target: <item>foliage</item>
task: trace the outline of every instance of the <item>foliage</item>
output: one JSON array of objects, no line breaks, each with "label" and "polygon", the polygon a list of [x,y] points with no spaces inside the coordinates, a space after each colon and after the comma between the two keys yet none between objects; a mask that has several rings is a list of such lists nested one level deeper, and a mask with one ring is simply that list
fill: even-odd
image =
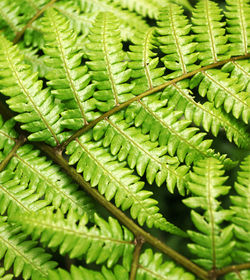
[{"label": "foliage", "polygon": [[0,244],[0,279],[81,279],[126,280],[181,279],[185,280],[202,279],[248,279],[250,268],[250,183],[249,129],[250,105],[250,53],[250,5],[248,0],[231,0],[221,1],[197,0],[193,6],[186,0],[57,0],[13,0],[0,0]]}]

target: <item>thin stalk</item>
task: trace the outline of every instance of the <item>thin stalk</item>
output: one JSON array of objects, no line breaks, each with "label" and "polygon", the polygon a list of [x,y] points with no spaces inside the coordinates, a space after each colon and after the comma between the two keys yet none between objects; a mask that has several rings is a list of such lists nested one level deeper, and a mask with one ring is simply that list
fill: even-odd
[{"label": "thin stalk", "polygon": [[248,53],[248,54],[240,56],[234,57],[205,66],[188,73],[182,75],[174,79],[168,81],[160,85],[146,91],[138,95],[123,103],[122,103],[108,111],[96,119],[84,126],[73,134],[70,138],[68,138],[65,142],[58,146],[58,150],[59,150],[63,151],[70,142],[79,137],[93,127],[98,123],[104,119],[125,108],[131,104],[132,103],[139,100],[144,97],[148,96],[152,94],[160,91],[164,89],[168,86],[176,83],[180,81],[191,77],[200,72],[204,71],[221,66],[229,62],[250,58],[250,53]]},{"label": "thin stalk", "polygon": [[215,274],[218,276],[221,276],[231,272],[238,272],[238,271],[250,269],[250,262],[249,262],[247,263],[246,263],[235,265],[230,266],[222,268],[222,269],[215,270]]},{"label": "thin stalk", "polygon": [[26,137],[24,135],[20,135],[11,151],[7,156],[0,164],[0,172],[4,170],[4,169],[7,165],[11,159],[15,154],[18,149],[26,142]]},{"label": "thin stalk", "polygon": [[133,255],[133,259],[131,267],[130,278],[130,280],[134,280],[136,279],[136,275],[139,263],[139,259],[141,251],[142,246],[145,241],[143,237],[138,236],[137,238],[136,236],[135,243],[136,244],[135,249]]},{"label": "thin stalk", "polygon": [[209,279],[208,276],[208,272],[204,270],[195,264],[185,257],[166,245],[158,239],[154,237],[150,234],[141,228],[129,218],[120,210],[110,202],[105,199],[105,197],[100,194],[97,189],[91,187],[91,185],[83,179],[83,177],[72,167],[68,163],[64,158],[61,152],[43,143],[37,143],[37,147],[42,150],[56,163],[76,182],[90,195],[101,205],[105,208],[124,225],[136,236],[140,236],[147,242],[157,249],[164,253],[187,269],[192,272],[200,278],[205,280]]},{"label": "thin stalk", "polygon": [[56,0],[52,0],[47,4],[46,4],[42,9],[37,11],[37,12],[28,22],[23,28],[20,32],[17,33],[13,41],[14,44],[18,43],[18,42],[22,37],[25,31],[30,27],[32,23],[42,15],[45,11],[47,9],[56,2]]}]

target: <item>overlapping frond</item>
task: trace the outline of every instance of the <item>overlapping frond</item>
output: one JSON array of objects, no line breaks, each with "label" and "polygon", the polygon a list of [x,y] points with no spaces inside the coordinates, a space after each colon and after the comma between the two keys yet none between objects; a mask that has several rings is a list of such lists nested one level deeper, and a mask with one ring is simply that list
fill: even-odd
[{"label": "overlapping frond", "polygon": [[234,224],[234,232],[237,240],[236,247],[233,252],[233,258],[237,263],[244,262],[250,262],[250,223],[249,219],[250,213],[250,183],[249,185],[250,179],[250,156],[247,156],[243,161],[240,166],[240,171],[238,171],[238,177],[234,187],[238,195],[231,196],[231,200],[232,204],[231,208],[235,214],[232,220]]},{"label": "overlapping frond", "polygon": [[0,116],[0,163],[9,153],[13,147],[14,147],[17,136],[18,136],[14,129],[15,123],[16,122],[12,119],[5,122],[4,121],[1,115]]},{"label": "overlapping frond", "polygon": [[48,280],[62,280],[60,279],[71,280],[90,279],[90,280],[94,279],[107,280],[129,280],[129,276],[128,272],[123,266],[119,265],[115,265],[113,269],[112,270],[108,269],[104,266],[101,269],[101,271],[97,271],[88,269],[81,267],[71,266],[70,273],[65,270],[61,269],[54,270],[50,270]]},{"label": "overlapping frond", "polygon": [[194,244],[187,244],[191,252],[199,258],[194,261],[208,270],[223,267],[231,263],[231,259],[230,255],[234,246],[232,229],[232,224],[224,228],[221,228],[221,223],[231,218],[232,214],[232,210],[224,210],[220,205],[218,197],[222,195],[226,195],[229,191],[230,187],[222,185],[228,178],[222,175],[224,174],[223,166],[217,159],[209,158],[197,162],[193,168],[194,172],[190,172],[190,179],[188,187],[193,196],[183,200],[184,204],[191,208],[200,208],[205,211],[202,215],[192,210],[191,215],[192,221],[199,232],[191,231],[187,231]]},{"label": "overlapping frond", "polygon": [[225,280],[234,280],[249,279],[250,277],[250,270],[242,270],[242,271],[229,273],[225,275]]},{"label": "overlapping frond", "polygon": [[99,192],[104,195],[108,201],[114,198],[115,204],[117,207],[121,207],[123,211],[130,208],[131,215],[134,219],[138,219],[139,224],[143,225],[145,222],[149,228],[154,227],[177,234],[183,235],[182,231],[170,223],[159,213],[159,208],[156,206],[158,202],[151,198],[152,192],[143,190],[144,184],[137,175],[134,175],[132,169],[126,167],[126,162],[117,160],[117,156],[112,156],[107,148],[103,148],[103,140],[95,142],[92,141],[92,133],[90,132],[82,136],[78,139],[70,143],[67,148],[67,154],[70,155],[69,164],[77,164],[77,172],[82,173],[85,180],[90,182],[92,187],[98,187]]},{"label": "overlapping frond", "polygon": [[15,4],[20,6],[20,9],[26,14],[30,16],[36,12],[48,3],[51,0],[14,0]]},{"label": "overlapping frond", "polygon": [[5,269],[2,267],[0,267],[0,279],[3,280],[12,280],[14,276],[14,275],[10,273],[6,273]]},{"label": "overlapping frond", "polygon": [[163,93],[162,97],[163,99],[168,98],[168,106],[173,106],[177,110],[183,112],[186,119],[193,122],[198,126],[202,126],[208,133],[210,130],[215,137],[218,135],[220,128],[224,128],[229,142],[234,141],[237,146],[245,148],[249,147],[249,134],[247,131],[247,127],[242,124],[228,114],[221,108],[215,108],[213,102],[206,102],[203,104],[194,100],[194,95],[192,91],[188,88],[185,81],[173,85],[166,88]]},{"label": "overlapping frond", "polygon": [[[26,197],[26,203],[31,204],[32,202],[32,209],[30,206],[30,210],[34,211],[50,203],[56,208],[60,208],[65,213],[70,209],[74,209],[81,215],[86,212],[91,216],[93,207],[91,200],[84,192],[79,189],[66,174],[61,171],[60,168],[45,157],[40,155],[40,151],[35,149],[30,145],[25,145],[19,149],[7,166],[7,170],[14,173],[14,183],[8,182],[6,185],[14,192],[16,197]],[[45,201],[38,200],[42,197],[44,197]],[[12,178],[8,178],[9,182]],[[2,199],[7,199],[7,195],[6,197]]]},{"label": "overlapping frond", "polygon": [[229,167],[234,165],[234,163],[224,155],[216,154],[213,149],[209,149],[212,143],[212,139],[205,139],[206,133],[199,131],[199,128],[190,126],[191,120],[182,119],[183,112],[175,110],[174,106],[166,106],[168,99],[166,99],[163,92],[162,99],[160,94],[156,94],[145,98],[140,102],[129,107],[126,114],[128,116],[127,120],[131,121],[134,117],[133,121],[136,127],[142,127],[142,133],[149,133],[151,141],[159,141],[160,146],[167,146],[168,155],[174,156],[176,154],[179,160],[189,165],[193,163],[196,160],[207,157],[215,157],[226,163]]},{"label": "overlapping frond", "polygon": [[210,64],[215,63],[221,60],[227,59],[231,56],[228,53],[229,48],[229,44],[227,42],[227,36],[225,36],[225,27],[226,23],[222,19],[223,15],[217,3],[209,0],[200,0],[192,12],[192,22],[193,24],[192,29],[196,35],[195,36],[195,41],[198,42],[196,49],[199,53],[198,57],[201,62],[201,66]]},{"label": "overlapping frond", "polygon": [[15,38],[16,33],[20,31],[23,27],[25,25],[25,21],[23,15],[21,15],[20,7],[16,5],[16,3],[11,2],[7,0],[2,0],[0,3],[0,29],[4,31],[4,35],[9,39],[11,40]]},{"label": "overlapping frond", "polygon": [[27,239],[27,235],[21,231],[20,227],[16,226],[12,226],[6,222],[0,221],[0,260],[3,260],[5,270],[9,270],[10,267],[13,267],[13,273],[15,277],[22,275],[23,279],[42,280],[47,279],[48,275],[48,270],[55,268],[57,266],[57,262],[51,261],[51,255],[45,252],[43,248],[37,246],[37,242]]},{"label": "overlapping frond", "polygon": [[[214,156],[224,161],[225,156],[216,155],[210,147],[212,141],[203,139],[205,134],[199,133],[197,128],[188,127],[192,120],[191,116],[190,122],[177,120],[182,116],[183,106],[187,105],[187,102],[191,103],[192,107],[188,112],[194,112],[193,107],[196,103],[200,114],[207,113],[208,110],[198,105],[188,94],[186,95],[187,101],[181,101],[178,108],[172,103],[177,101],[178,95],[174,94],[172,88],[180,90],[175,84],[171,87],[167,87],[162,95],[156,94],[150,97],[145,98],[137,104],[131,106],[127,111],[127,121],[131,121],[134,117],[135,126],[142,126],[142,131],[145,133],[149,132],[152,141],[159,139],[160,145],[167,145],[169,149],[168,153],[172,156],[176,153],[180,161],[185,161],[190,165],[195,159],[210,156]],[[163,82],[162,75],[165,68],[157,68],[158,61],[158,57],[154,58],[155,54],[152,50],[155,48],[154,43],[153,29],[149,29],[146,33],[136,36],[140,39],[135,39],[133,43],[136,44],[130,46],[129,58],[130,58],[129,66],[132,70],[131,78],[135,85],[131,93],[137,94],[152,88],[158,84]],[[211,125],[211,116],[216,124],[217,133],[220,127],[217,120],[217,115],[207,114],[210,118],[206,123]],[[229,126],[229,130],[228,135],[238,140],[240,134]],[[184,83],[187,87],[189,82],[185,79]],[[180,112],[175,112],[173,108],[180,109]],[[245,143],[246,139],[240,142]],[[172,100],[168,97],[173,96]],[[167,103],[168,107],[164,108]],[[169,108],[173,105],[172,109]]]},{"label": "overlapping frond", "polygon": [[90,80],[90,74],[87,73],[88,70],[86,66],[81,66],[82,53],[75,47],[76,43],[76,34],[70,27],[70,25],[66,18],[60,15],[54,9],[48,9],[44,21],[44,33],[46,45],[44,51],[48,56],[45,61],[50,70],[46,75],[46,77],[49,81],[47,84],[52,87],[52,94],[64,102],[66,110],[62,113],[63,119],[62,124],[68,128],[78,129],[91,120],[100,115],[98,115],[92,112],[95,107],[95,99],[91,98],[94,93],[94,86],[89,84]]},{"label": "overlapping frond", "polygon": [[155,28],[151,28],[144,32],[141,31],[136,33],[132,40],[133,45],[130,45],[130,52],[128,52],[129,61],[128,66],[131,70],[131,78],[135,88],[131,89],[133,94],[137,95],[160,84],[164,82],[164,80],[162,77],[164,73],[164,67],[157,67],[159,60],[154,51],[156,48]]},{"label": "overlapping frond", "polygon": [[25,212],[36,211],[48,205],[48,201],[43,200],[41,194],[35,193],[35,190],[29,189],[24,185],[20,184],[20,180],[16,177],[15,177],[13,172],[7,170],[0,173],[0,215],[7,213],[9,218],[16,213],[21,213]]},{"label": "overlapping frond", "polygon": [[186,16],[184,16],[182,7],[174,4],[169,4],[160,14],[158,24],[157,32],[159,35],[157,38],[160,45],[160,49],[165,55],[162,59],[166,68],[172,71],[165,77],[168,79],[172,79],[185,73],[190,72],[198,68],[199,66],[195,64],[199,53],[195,51],[197,43],[193,42],[194,36],[190,34],[191,26],[188,22]]},{"label": "overlapping frond", "polygon": [[243,90],[250,92],[250,61],[248,60],[243,60],[239,61],[236,61],[230,62],[224,65],[221,70],[224,72],[226,72],[230,73],[230,77],[239,79],[238,80],[238,84],[239,83],[243,85]]},{"label": "overlapping frond", "polygon": [[158,186],[161,186],[165,182],[170,192],[174,191],[176,185],[180,193],[184,194],[185,192],[184,188],[185,176],[189,168],[185,166],[179,166],[179,162],[177,158],[173,157],[170,157],[166,154],[168,149],[166,145],[159,146],[158,142],[154,141],[154,142],[151,141],[149,135],[142,134],[141,129],[132,126],[123,119],[123,112],[120,113],[113,116],[107,120],[100,122],[93,130],[93,136],[95,140],[99,140],[103,138],[103,142],[102,143],[104,147],[110,147],[110,151],[113,156],[117,155],[118,161],[127,161],[128,165],[131,169],[135,169],[140,176],[146,175],[147,181],[151,184],[155,181]]},{"label": "overlapping frond", "polygon": [[227,11],[225,13],[227,25],[227,30],[230,43],[230,50],[233,55],[242,55],[246,54],[250,52],[250,21],[249,17],[250,9],[249,0],[226,0],[227,5],[226,6]]},{"label": "overlapping frond", "polygon": [[159,253],[155,253],[155,255],[151,249],[146,249],[142,254],[140,257],[139,262],[138,270],[136,280],[140,280],[149,279],[156,280],[160,279],[164,280],[173,279],[190,280],[194,280],[196,278],[192,274],[185,271],[184,269],[177,266],[172,262],[170,261],[166,261],[168,262],[163,261],[163,256]]},{"label": "overlapping frond", "polygon": [[146,21],[142,19],[143,18],[136,13],[123,9],[119,7],[114,3],[109,1],[97,0],[77,0],[77,1],[80,6],[82,14],[83,13],[87,14],[90,18],[91,19],[96,16],[99,12],[111,12],[117,16],[118,17],[121,24],[120,28],[121,32],[121,36],[123,40],[131,40],[134,36],[135,32],[139,30],[145,30],[149,28],[149,26],[146,22]]},{"label": "overlapping frond", "polygon": [[127,68],[127,63],[125,60],[125,53],[122,49],[121,39],[120,38],[119,23],[116,17],[110,13],[99,13],[88,37],[89,41],[86,52],[89,59],[87,65],[91,71],[92,78],[92,82],[97,86],[93,96],[98,101],[95,106],[99,110],[103,112],[107,111],[125,101],[134,96],[130,92],[133,86],[127,82],[130,78],[131,70]]},{"label": "overlapping frond", "polygon": [[32,72],[38,72],[39,79],[40,78],[44,78],[47,73],[49,72],[50,68],[45,63],[46,56],[45,55],[41,56],[38,55],[39,49],[37,48],[33,48],[21,47],[19,44],[20,48],[20,52],[22,53],[24,63],[30,65],[32,69]]},{"label": "overlapping frond", "polygon": [[121,5],[122,8],[126,8],[131,11],[135,11],[136,12],[144,17],[149,16],[147,17],[154,18],[158,18],[158,15],[162,6],[166,5],[166,1],[162,0],[154,0],[150,1],[140,0],[110,0],[113,2],[117,4]]},{"label": "overlapping frond", "polygon": [[[88,226],[88,218],[86,214],[80,217],[73,211],[69,211],[66,218],[60,210],[55,213],[50,209],[48,208],[42,211],[22,216],[21,226],[27,234],[31,234],[34,240],[40,239],[40,241],[50,248],[59,248],[60,254],[64,255],[67,253],[70,258],[79,258],[85,255],[86,263],[96,262],[98,264],[107,263],[108,268],[112,266],[122,257],[125,264],[129,267],[134,249],[133,238],[133,234],[124,227],[121,227],[117,220],[110,217],[108,222],[104,220],[95,214],[94,219],[95,225],[92,227]],[[19,222],[17,215],[17,222]]]},{"label": "overlapping frond", "polygon": [[89,30],[95,17],[95,14],[93,13],[90,14],[82,13],[80,7],[73,1],[69,1],[65,2],[56,2],[53,6],[58,12],[66,17],[70,22],[72,28],[76,34],[80,34],[80,33],[85,37],[89,32]]},{"label": "overlapping frond", "polygon": [[61,133],[60,114],[62,110],[60,105],[56,103],[48,88],[42,90],[42,81],[37,79],[37,73],[32,73],[30,68],[31,67],[23,63],[23,59],[17,47],[12,45],[8,40],[1,36],[0,45],[0,63],[2,70],[0,74],[0,91],[5,95],[11,97],[6,101],[11,109],[19,113],[15,118],[18,122],[24,123],[20,127],[32,133],[28,137],[29,140],[41,141],[45,141],[54,146],[62,141],[68,133]]},{"label": "overlapping frond", "polygon": [[216,69],[208,70],[202,73],[201,72],[197,74],[191,79],[191,83],[190,85],[191,89],[198,86],[198,92],[202,97],[207,96],[208,100],[213,103],[216,108],[223,106],[225,111],[229,114],[231,112],[236,119],[240,118],[247,124],[250,117],[250,93],[248,92],[242,91],[244,86],[240,83],[236,83],[238,79],[228,77],[228,73],[226,73]]}]

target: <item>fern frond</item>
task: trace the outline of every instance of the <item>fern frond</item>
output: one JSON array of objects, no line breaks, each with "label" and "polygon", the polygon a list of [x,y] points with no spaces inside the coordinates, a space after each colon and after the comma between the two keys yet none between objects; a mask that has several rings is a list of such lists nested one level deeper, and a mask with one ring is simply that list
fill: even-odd
[{"label": "fern frond", "polygon": [[119,17],[120,24],[121,22],[120,28],[122,40],[127,41],[125,40],[130,40],[133,38],[136,31],[140,31],[147,30],[149,27],[145,20],[142,19],[138,14],[121,8],[109,1],[97,0],[77,0],[77,1],[80,6],[82,13],[90,15],[91,19],[96,16],[99,12],[112,12],[118,19]]},{"label": "fern frond", "polygon": [[151,198],[152,192],[143,190],[144,184],[137,175],[133,175],[133,170],[126,167],[126,162],[121,162],[117,161],[117,157],[111,155],[107,149],[102,147],[103,145],[102,141],[92,142],[92,133],[90,132],[82,136],[78,139],[70,143],[67,147],[67,154],[70,155],[69,164],[77,164],[77,172],[82,173],[85,180],[90,182],[92,188],[97,186],[100,193],[105,195],[106,199],[109,201],[114,198],[115,204],[117,207],[121,207],[123,211],[130,209],[131,216],[135,219],[138,219],[139,224],[142,225],[146,223],[148,227],[155,227],[179,235],[183,235],[182,231],[167,221],[158,211],[157,202]]},{"label": "fern frond", "polygon": [[136,279],[139,280],[149,279],[156,280],[162,279],[163,280],[173,279],[190,280],[194,280],[195,278],[192,274],[187,272],[182,268],[177,266],[172,262],[168,261],[163,263],[163,259],[162,254],[158,253],[154,254],[152,250],[150,249],[146,249],[142,254],[140,257],[139,262],[137,275]]},{"label": "fern frond", "polygon": [[36,242],[27,239],[27,235],[20,231],[20,227],[12,226],[10,224],[1,221],[0,224],[0,260],[3,259],[4,263],[4,269],[7,270],[11,267],[13,267],[13,272],[16,278],[17,277],[22,274],[23,279],[42,280],[47,279],[48,274],[48,270],[55,268],[57,266],[56,262],[49,260],[51,259],[51,255],[45,252],[45,250],[40,247],[38,247]]},{"label": "fern frond", "polygon": [[[172,0],[170,1],[181,6],[184,8],[185,8],[190,11],[194,10],[193,9],[192,5],[190,4],[189,0]],[[165,4],[166,6],[166,3]]]},{"label": "fern frond", "polygon": [[0,163],[9,153],[12,149],[14,147],[17,136],[18,136],[14,129],[15,123],[16,122],[12,119],[5,122],[4,121],[1,115],[0,116]]},{"label": "fern frond", "polygon": [[[26,145],[18,149],[18,150],[7,166],[7,170],[13,172],[15,176],[15,179],[19,179],[19,187],[13,189],[17,191],[23,190],[22,194],[30,195],[29,203],[43,196],[48,205],[49,202],[56,208],[60,208],[65,213],[70,209],[74,209],[81,215],[86,212],[92,217],[92,212],[93,206],[89,197],[74,184],[72,182],[70,178],[60,170],[60,168],[45,157],[40,155],[40,151],[35,149],[30,145]],[[37,201],[37,204],[42,206],[42,202]]]},{"label": "fern frond", "polygon": [[0,2],[0,30],[3,30],[6,37],[7,38],[11,40],[14,39],[15,35],[20,31],[21,31],[25,23],[24,17],[22,16],[20,11],[20,7],[18,6],[14,3],[7,0],[3,0],[1,1]]},{"label": "fern frond", "polygon": [[33,13],[33,15],[50,1],[51,0],[14,0],[14,1],[18,7],[19,6],[22,12],[26,14],[29,14],[29,16],[32,16]]},{"label": "fern frond", "polygon": [[94,86],[89,84],[90,80],[90,76],[87,72],[87,66],[81,66],[82,53],[75,47],[76,43],[76,35],[70,27],[70,25],[66,18],[58,14],[54,9],[48,9],[44,18],[44,33],[46,45],[44,51],[48,56],[45,62],[52,70],[47,73],[46,78],[49,80],[48,85],[52,87],[52,94],[64,102],[66,109],[61,115],[66,118],[61,123],[68,128],[78,129],[91,120],[92,120],[100,115],[92,112],[95,107],[95,99],[91,98],[94,92]]},{"label": "fern frond", "polygon": [[0,267],[0,280],[12,280],[14,276],[14,275],[9,273],[7,274],[4,273],[6,272],[5,269],[2,267]]},{"label": "fern frond", "polygon": [[48,88],[43,90],[42,89],[42,81],[37,79],[37,73],[32,73],[30,67],[23,63],[23,59],[17,47],[12,45],[8,40],[1,36],[0,45],[0,65],[2,69],[0,76],[0,92],[11,98],[6,101],[11,109],[19,113],[14,119],[23,123],[20,127],[32,133],[28,137],[29,140],[41,141],[43,140],[54,146],[62,141],[69,133],[61,134],[60,114],[62,110],[60,106],[55,101]]},{"label": "fern frond", "polygon": [[218,108],[223,105],[224,109],[228,113],[232,112],[233,116],[237,119],[241,117],[242,120],[247,124],[250,117],[250,96],[249,92],[242,91],[243,85],[238,83],[236,83],[237,79],[228,77],[228,73],[224,73],[219,70],[212,69],[214,70],[208,70],[203,73],[199,73],[194,76],[191,80],[191,84],[190,85],[191,89],[198,86],[198,92],[202,97],[206,96],[210,102],[214,102],[215,107]]},{"label": "fern frond", "polygon": [[97,109],[103,112],[107,111],[125,101],[133,97],[133,96],[130,92],[133,86],[127,83],[130,77],[131,70],[127,68],[127,62],[125,62],[125,54],[123,51],[120,37],[119,24],[117,19],[112,13],[99,13],[88,37],[90,43],[87,44],[87,55],[90,60],[86,64],[91,69],[92,81],[97,87],[93,96],[98,101],[96,105]]},{"label": "fern frond", "polygon": [[199,53],[198,57],[201,62],[202,66],[218,62],[218,61],[227,59],[231,56],[228,54],[229,44],[227,44],[227,36],[225,36],[225,29],[224,27],[226,23],[221,21],[223,16],[221,10],[215,2],[208,0],[200,0],[193,11],[192,22],[193,23],[192,30],[196,33],[195,38],[198,43],[196,49]]},{"label": "fern frond", "polygon": [[237,280],[246,279],[250,279],[250,270],[245,270],[237,272],[229,273],[226,275],[225,276],[225,280]]},{"label": "fern frond", "polygon": [[250,179],[250,156],[247,156],[243,161],[240,166],[240,170],[238,173],[238,177],[235,183],[235,189],[237,193],[237,196],[230,196],[232,204],[231,208],[235,214],[232,220],[234,224],[234,229],[235,235],[237,239],[236,247],[233,252],[233,258],[237,263],[244,262],[250,262],[250,223],[249,219],[250,215],[250,183],[249,185]]},{"label": "fern frond", "polygon": [[[133,238],[133,234],[124,227],[122,228],[118,222],[118,221],[110,217],[108,222],[107,222],[95,214],[94,219],[95,225],[92,227],[87,227],[88,219],[87,215],[84,215],[80,218],[75,212],[71,211],[68,213],[66,218],[64,218],[64,214],[59,210],[55,213],[53,213],[52,209],[47,208],[42,211],[23,216],[22,219],[21,225],[23,229],[27,234],[31,234],[34,240],[40,239],[40,241],[50,248],[60,248],[60,254],[64,255],[68,253],[70,258],[79,258],[85,255],[86,263],[96,262],[98,264],[107,263],[108,268],[112,266],[122,257],[126,260],[127,264],[131,263],[132,253],[134,249]],[[17,216],[17,222],[20,223]]]},{"label": "fern frond", "polygon": [[170,192],[173,193],[176,184],[180,193],[184,195],[185,191],[184,188],[185,176],[189,168],[185,166],[179,166],[179,162],[176,158],[167,156],[167,146],[159,146],[157,142],[150,141],[149,135],[142,134],[141,129],[130,125],[124,119],[123,112],[121,112],[99,123],[93,130],[93,136],[95,140],[99,140],[103,138],[103,147],[110,147],[111,155],[117,155],[118,160],[121,161],[126,160],[131,169],[135,169],[140,176],[146,175],[147,181],[151,184],[155,181],[158,186],[161,186],[165,181]]},{"label": "fern frond", "polygon": [[160,44],[160,49],[165,55],[162,59],[166,68],[173,71],[165,77],[168,79],[172,79],[176,77],[186,73],[194,70],[198,68],[199,66],[195,64],[199,53],[195,51],[197,43],[193,42],[194,36],[190,34],[191,26],[186,18],[183,14],[183,10],[181,7],[174,4],[169,4],[160,14],[158,24],[157,32],[159,35],[157,38]]},{"label": "fern frond", "polygon": [[113,2],[119,5],[123,8],[125,8],[131,11],[135,11],[136,12],[144,17],[148,17],[157,19],[158,17],[159,12],[163,5],[166,5],[166,2],[162,0],[153,0],[149,1],[141,0],[110,0]]},{"label": "fern frond", "polygon": [[218,135],[220,128],[224,128],[226,132],[227,137],[230,142],[234,141],[238,147],[247,148],[249,147],[249,134],[246,127],[237,121],[228,114],[221,108],[215,108],[213,103],[209,102],[202,104],[194,100],[194,96],[191,90],[186,86],[186,82],[181,82],[168,87],[164,91],[161,98],[164,99],[168,99],[168,106],[172,106],[178,111],[182,111],[184,115],[187,120],[192,121],[198,126],[202,126],[208,133],[210,130],[215,137]]},{"label": "fern frond", "polygon": [[75,2],[71,1],[66,1],[68,2],[56,2],[53,6],[57,11],[68,19],[70,23],[72,28],[77,34],[82,33],[83,36],[86,36],[89,32],[90,27],[92,26],[92,22],[94,21],[95,15],[91,13],[92,14],[87,14],[81,13],[81,9],[80,8]]},{"label": "fern frond", "polygon": [[132,90],[133,94],[137,95],[160,84],[164,82],[162,76],[164,73],[164,67],[161,68],[157,67],[159,59],[156,55],[153,50],[156,49],[155,34],[154,36],[155,30],[153,27],[144,32],[141,31],[136,33],[132,40],[133,45],[129,45],[130,51],[128,54],[129,59],[128,66],[132,70],[131,74],[132,82],[134,83],[134,87]]},{"label": "fern frond", "polygon": [[228,25],[227,30],[228,35],[230,43],[230,52],[234,55],[246,54],[250,52],[250,18],[249,20],[250,6],[248,0],[226,0],[227,5],[226,6],[227,11],[225,12],[227,24]]},{"label": "fern frond", "polygon": [[213,158],[209,158],[197,162],[193,169],[195,171],[190,173],[190,179],[188,187],[193,196],[183,200],[184,204],[191,208],[200,208],[205,211],[203,215],[199,214],[193,210],[191,212],[192,221],[199,232],[191,231],[187,232],[194,244],[188,244],[189,250],[199,258],[194,261],[209,270],[211,269],[220,268],[231,263],[231,259],[230,255],[234,246],[234,242],[232,240],[232,225],[228,226],[222,229],[220,224],[226,220],[231,218],[232,214],[231,210],[223,210],[217,198],[222,195],[226,195],[229,191],[230,187],[224,186],[223,184],[228,178],[223,176],[224,172],[223,167],[219,161]]},{"label": "fern frond", "polygon": [[173,156],[176,154],[180,162],[184,162],[189,165],[196,160],[207,157],[214,157],[219,159],[229,167],[236,165],[229,159],[227,159],[225,155],[216,154],[213,149],[209,149],[212,143],[212,139],[204,139],[206,133],[201,133],[197,127],[190,127],[191,121],[182,119],[181,118],[183,114],[182,111],[175,111],[175,107],[166,107],[167,99],[161,99],[160,93],[143,98],[144,99],[138,103],[133,105],[128,108],[126,114],[128,117],[127,121],[131,121],[134,117],[134,123],[136,127],[142,126],[142,133],[149,133],[151,141],[159,141],[160,146],[167,146],[169,155]]},{"label": "fern frond", "polygon": [[108,269],[104,266],[101,269],[101,271],[96,271],[84,268],[85,267],[77,267],[72,265],[70,269],[70,273],[60,268],[56,270],[50,270],[48,280],[62,280],[60,279],[69,280],[74,280],[87,279],[92,280],[96,279],[105,280],[129,280],[129,277],[128,272],[123,266],[119,265],[115,265],[112,271]]},{"label": "fern frond", "polygon": [[[23,47],[19,49],[21,50],[20,51],[23,56],[24,63],[30,65],[32,69],[32,72],[38,72],[39,79],[40,78],[44,78],[46,74],[50,71],[50,69],[45,63],[46,56],[45,55],[41,56],[38,55],[39,49],[37,48],[33,48]],[[19,46],[20,48],[20,43]]]},{"label": "fern frond", "polygon": [[221,70],[224,72],[226,72],[230,73],[230,77],[239,79],[237,83],[241,84],[245,87],[242,88],[247,92],[250,92],[250,61],[248,60],[242,60],[240,61],[236,61],[230,62],[224,65]]},{"label": "fern frond", "polygon": [[31,189],[27,189],[25,185],[20,184],[20,180],[14,176],[14,174],[8,170],[1,172],[0,175],[0,215],[7,213],[9,217],[18,212],[19,213],[35,211],[39,210],[49,204],[46,200],[42,200],[42,196],[35,192]]}]

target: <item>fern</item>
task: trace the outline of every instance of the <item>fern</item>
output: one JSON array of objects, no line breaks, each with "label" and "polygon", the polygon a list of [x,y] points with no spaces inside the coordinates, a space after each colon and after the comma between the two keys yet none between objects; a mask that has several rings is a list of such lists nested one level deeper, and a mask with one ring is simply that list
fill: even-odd
[{"label": "fern", "polygon": [[46,279],[48,274],[48,270],[54,268],[57,263],[50,261],[51,255],[47,254],[41,247],[36,247],[36,242],[26,239],[26,235],[20,231],[20,227],[13,227],[6,223],[2,222],[0,224],[0,236],[1,252],[0,259],[4,258],[4,269],[7,270],[14,264],[14,269],[13,271],[16,278],[22,273],[23,279],[28,279],[31,277],[34,279]]},{"label": "fern", "polygon": [[[245,261],[249,262],[250,257],[249,250],[250,245],[249,242],[249,228],[250,226],[248,218],[250,209],[249,208],[249,167],[249,162],[250,158],[248,155],[241,164],[241,169],[238,173],[238,179],[236,183],[235,182],[235,187],[236,191],[239,196],[231,196],[231,200],[233,205],[231,208],[236,213],[232,220],[236,228],[234,228],[236,237],[239,241],[237,244],[236,249],[233,254],[233,258],[234,258],[236,262]],[[246,208],[241,206],[246,205]]]},{"label": "fern", "polygon": [[249,0],[224,1],[200,0],[190,2],[186,0],[70,0],[21,0],[8,1],[2,0],[0,4],[0,243],[0,279],[70,279],[134,280],[171,279],[240,280],[250,278],[249,209],[249,130],[250,106],[249,51],[250,43]]},{"label": "fern", "polygon": [[190,174],[190,179],[188,187],[191,193],[195,195],[195,196],[188,198],[183,201],[186,205],[192,208],[196,208],[199,207],[205,210],[203,216],[194,211],[191,212],[191,217],[194,224],[201,233],[190,231],[188,233],[192,241],[196,242],[198,244],[190,244],[189,247],[192,253],[196,254],[199,258],[196,262],[208,269],[219,268],[229,264],[231,260],[229,256],[232,250],[234,244],[231,242],[232,234],[232,226],[221,229],[220,225],[224,220],[228,220],[232,214],[230,210],[226,210],[220,209],[220,203],[215,199],[221,195],[225,195],[229,192],[229,187],[223,185],[227,178],[222,176],[224,172],[221,170],[223,166],[217,161],[212,159],[199,161],[194,168],[194,172]]}]

